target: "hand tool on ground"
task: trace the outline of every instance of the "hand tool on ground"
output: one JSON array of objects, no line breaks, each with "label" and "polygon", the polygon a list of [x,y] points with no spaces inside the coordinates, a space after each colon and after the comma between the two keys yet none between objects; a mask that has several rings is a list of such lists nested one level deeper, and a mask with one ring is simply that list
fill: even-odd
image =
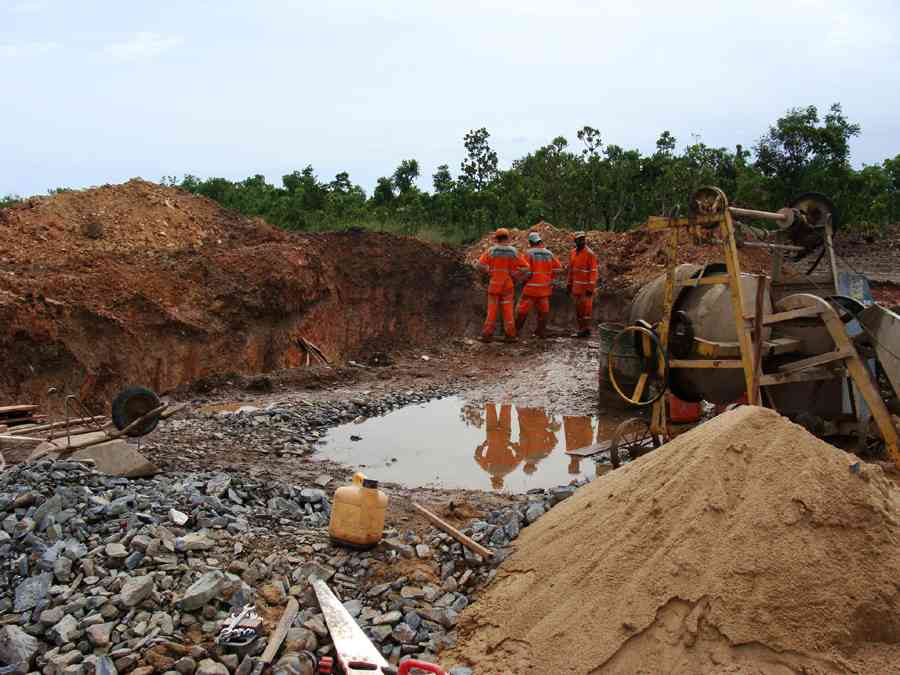
[{"label": "hand tool on ground", "polygon": [[228,619],[216,639],[217,643],[224,646],[239,648],[244,647],[256,640],[259,635],[258,628],[261,624],[261,620],[256,612],[255,605],[247,604]]},{"label": "hand tool on ground", "polygon": [[447,675],[440,667],[434,664],[413,660],[408,660],[400,664],[399,669],[390,665],[370,640],[324,581],[315,577],[311,582],[323,613],[334,644],[338,661],[346,675],[405,675],[415,668],[439,675]]}]

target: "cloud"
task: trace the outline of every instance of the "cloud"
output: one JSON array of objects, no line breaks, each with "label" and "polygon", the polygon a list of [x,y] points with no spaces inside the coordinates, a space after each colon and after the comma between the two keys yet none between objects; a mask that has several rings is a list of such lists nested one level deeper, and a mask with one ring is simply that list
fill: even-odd
[{"label": "cloud", "polygon": [[30,43],[10,44],[0,44],[0,58],[16,59],[17,58],[28,58],[42,55],[57,49],[61,46],[57,43],[53,42],[34,42]]},{"label": "cloud", "polygon": [[40,12],[47,8],[48,4],[47,0],[24,0],[9,6],[8,11],[13,14],[28,14]]},{"label": "cloud", "polygon": [[166,36],[150,32],[139,32],[127,41],[108,45],[104,49],[104,53],[115,59],[123,61],[131,61],[152,58],[183,43],[183,39],[179,36]]}]

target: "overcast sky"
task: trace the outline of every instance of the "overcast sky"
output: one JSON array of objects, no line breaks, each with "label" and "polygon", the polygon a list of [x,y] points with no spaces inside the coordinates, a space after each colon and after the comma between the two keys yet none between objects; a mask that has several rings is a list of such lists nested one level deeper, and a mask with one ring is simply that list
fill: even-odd
[{"label": "overcast sky", "polygon": [[587,123],[601,130],[604,141],[651,151],[661,130],[670,129],[683,147],[695,133],[710,146],[752,145],[787,108],[813,104],[823,110],[837,100],[864,131],[853,147],[853,163],[874,163],[900,152],[900,3],[895,0],[756,0],[738,3],[683,0],[298,0],[212,1],[0,0],[0,193],[37,194],[58,186],[85,187],[141,176],[150,180],[187,173],[236,179],[259,172],[278,185],[282,174],[311,163],[324,181],[343,169],[369,192],[378,176],[389,174],[403,158],[418,158],[423,170],[419,185],[430,190],[433,168],[448,162],[455,176],[464,153],[461,138],[468,129],[486,126],[504,165],[562,134],[577,145],[576,130]]}]

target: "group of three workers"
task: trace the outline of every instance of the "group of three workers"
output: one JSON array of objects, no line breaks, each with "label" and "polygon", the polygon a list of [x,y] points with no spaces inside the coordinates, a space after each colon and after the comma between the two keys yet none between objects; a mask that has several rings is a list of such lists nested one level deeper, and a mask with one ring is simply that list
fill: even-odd
[{"label": "group of three workers", "polygon": [[[506,341],[515,341],[533,308],[537,313],[537,328],[535,334],[541,338],[545,338],[554,275],[561,273],[562,267],[556,256],[545,247],[539,232],[533,231],[528,234],[529,247],[523,254],[509,243],[509,230],[500,227],[494,234],[495,244],[483,253],[478,262],[478,267],[490,275],[487,304],[487,315],[480,340],[491,342],[496,326],[498,312],[502,315]],[[575,337],[590,337],[593,298],[599,274],[598,257],[586,244],[585,232],[576,232],[573,236],[575,247],[570,253],[567,282],[567,291],[574,301],[578,328]],[[518,306],[513,312],[515,285],[516,281],[525,281]]]}]

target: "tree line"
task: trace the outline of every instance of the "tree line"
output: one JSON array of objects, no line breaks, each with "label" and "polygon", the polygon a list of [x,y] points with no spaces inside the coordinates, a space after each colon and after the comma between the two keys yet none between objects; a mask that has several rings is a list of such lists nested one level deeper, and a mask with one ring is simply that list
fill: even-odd
[{"label": "tree line", "polygon": [[447,164],[439,166],[431,178],[431,190],[419,187],[420,169],[417,159],[403,159],[391,174],[379,178],[370,195],[343,171],[329,181],[320,180],[311,165],[283,176],[280,187],[269,183],[260,174],[235,182],[224,178],[166,177],[162,182],[209,198],[249,216],[259,216],[276,225],[293,230],[322,230],[362,227],[414,234],[455,242],[471,241],[497,225],[525,227],[541,219],[572,229],[626,230],[646,220],[649,215],[685,213],[688,195],[700,185],[713,184],[723,189],[733,204],[776,210],[804,191],[818,191],[834,200],[843,223],[873,235],[890,223],[900,222],[900,155],[876,164],[854,168],[850,162],[850,140],[860,134],[860,126],[848,120],[838,103],[821,115],[815,106],[788,110],[749,149],[737,144],[734,149],[710,147],[697,138],[679,148],[678,140],[666,130],[657,138],[655,151],[649,154],[604,141],[600,131],[588,125],[578,130],[572,142],[563,136],[512,162],[509,169],[502,169],[486,128],[472,130],[462,138],[466,154],[455,174]]}]

